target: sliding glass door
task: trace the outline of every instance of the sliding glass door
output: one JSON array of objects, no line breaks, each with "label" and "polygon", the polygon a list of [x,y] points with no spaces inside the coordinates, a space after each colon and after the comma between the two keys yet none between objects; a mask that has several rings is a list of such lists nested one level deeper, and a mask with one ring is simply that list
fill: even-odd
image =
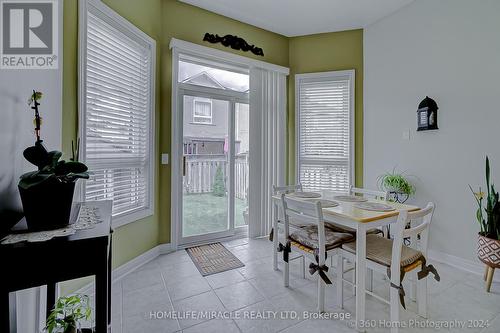
[{"label": "sliding glass door", "polygon": [[178,194],[182,197],[179,217],[177,224],[179,245],[194,244],[231,236],[239,232],[246,232],[248,220],[248,193],[249,175],[248,171],[249,133],[248,74],[225,70],[189,59],[184,61],[179,61],[179,80],[178,99],[181,123],[177,151],[181,152],[181,165],[180,169]]}]

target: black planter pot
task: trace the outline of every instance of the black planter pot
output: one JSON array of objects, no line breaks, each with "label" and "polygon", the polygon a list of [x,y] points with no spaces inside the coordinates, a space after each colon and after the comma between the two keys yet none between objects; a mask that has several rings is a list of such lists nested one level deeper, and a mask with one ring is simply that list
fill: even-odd
[{"label": "black planter pot", "polygon": [[28,230],[33,231],[48,230],[63,227],[69,224],[74,191],[75,186],[75,182],[71,182],[67,183],[61,182],[55,178],[50,178],[42,183],[27,189],[19,188],[22,203],[25,217],[27,222]]}]

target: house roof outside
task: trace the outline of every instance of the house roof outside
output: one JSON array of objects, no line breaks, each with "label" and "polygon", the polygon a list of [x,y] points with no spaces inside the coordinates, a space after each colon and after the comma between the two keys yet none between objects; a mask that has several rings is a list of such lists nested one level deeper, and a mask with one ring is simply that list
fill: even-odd
[{"label": "house roof outside", "polygon": [[[237,84],[232,80],[226,80],[222,83],[209,73],[209,70],[206,70],[191,76],[183,80],[182,83],[186,83],[191,84],[215,88],[227,90],[237,91],[241,92],[241,84]],[[247,92],[250,90],[248,89],[242,92]]]},{"label": "house roof outside", "polygon": [[249,74],[243,72],[222,68],[194,60],[188,59],[181,59],[179,62],[178,78],[180,83],[187,83],[227,90],[241,92],[249,92]]}]

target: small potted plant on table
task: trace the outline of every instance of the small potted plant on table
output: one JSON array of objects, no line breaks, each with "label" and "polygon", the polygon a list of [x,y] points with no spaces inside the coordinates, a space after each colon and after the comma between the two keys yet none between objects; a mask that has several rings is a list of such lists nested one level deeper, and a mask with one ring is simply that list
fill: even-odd
[{"label": "small potted plant on table", "polygon": [[[491,183],[490,174],[490,167],[489,158],[486,156],[486,184],[487,190],[486,195],[479,187],[479,191],[475,192],[469,184],[469,187],[473,193],[478,206],[476,213],[476,218],[480,226],[480,231],[478,235],[478,257],[482,262],[486,264],[486,269],[484,277],[486,281],[486,292],[490,291],[492,281],[495,268],[500,268],[500,210],[499,193],[495,191],[495,186]],[[486,199],[486,207],[483,207],[483,200]],[[483,217],[486,212],[486,219]]]},{"label": "small potted plant on table", "polygon": [[72,295],[74,296],[60,297],[54,307],[47,319],[45,330],[49,333],[80,333],[91,332],[91,329],[81,329],[80,326],[82,320],[89,320],[91,316],[91,309],[88,295]]},{"label": "small potted plant on table", "polygon": [[397,173],[394,169],[392,172],[388,172],[378,177],[379,188],[385,191],[389,192],[392,200],[399,203],[403,203],[407,201],[410,196],[415,194],[415,187],[407,178],[403,173]]}]

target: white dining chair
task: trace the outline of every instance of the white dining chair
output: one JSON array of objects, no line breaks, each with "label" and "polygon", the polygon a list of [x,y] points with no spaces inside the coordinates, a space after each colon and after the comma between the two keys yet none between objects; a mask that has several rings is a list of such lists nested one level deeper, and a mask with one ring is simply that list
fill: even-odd
[{"label": "white dining chair", "polygon": [[373,199],[382,200],[386,201],[389,200],[389,192],[387,191],[374,190],[361,188],[358,188],[351,185],[349,190],[349,194],[352,195],[361,195],[361,196]]},{"label": "white dining chair", "polygon": [[[279,186],[273,185],[273,194],[276,195],[288,194],[296,192],[301,192],[303,189],[301,184],[295,184],[297,185]],[[291,257],[288,259],[292,260],[301,259],[301,265],[302,277],[305,278],[305,270],[306,272],[305,263],[305,257],[300,255],[301,256]],[[273,237],[277,237],[279,244],[279,234],[280,236],[279,230],[274,230],[272,227],[269,237],[270,241],[273,241]],[[283,215],[281,210],[279,209],[277,213],[278,224],[278,228],[283,226],[284,224],[282,220]],[[290,227],[294,229],[300,228],[302,225],[292,220],[290,223]],[[280,250],[277,245],[273,247],[274,254]]]},{"label": "white dining chair", "polygon": [[303,191],[303,188],[301,184],[297,184],[295,185],[279,186],[273,185],[273,193],[276,194],[287,194],[295,192],[299,192]]},{"label": "white dining chair", "polygon": [[[368,199],[371,199],[387,201],[389,198],[389,192],[387,191],[374,190],[355,187],[350,185],[348,194],[351,195],[361,196]],[[372,291],[373,289],[373,271],[370,269],[368,269],[367,274],[367,290]],[[355,273],[355,266],[347,267],[344,262],[344,273],[351,271],[354,271],[353,277],[353,281],[349,283],[352,287],[352,294],[355,295],[355,285],[354,281]],[[385,236],[390,231],[387,227],[385,234],[383,230],[377,229],[372,229],[367,232],[368,234],[384,233]],[[355,233],[356,231],[353,229],[347,229],[346,227],[340,226],[335,225],[336,227],[341,228],[349,232]],[[331,258],[332,262],[333,265],[333,258]]]},{"label": "white dining chair", "polygon": [[[355,237],[350,233],[345,233],[337,232],[329,228],[325,228],[321,203],[320,201],[307,201],[294,199],[282,194],[281,197],[282,209],[284,220],[284,230],[286,245],[280,244],[283,249],[284,273],[284,286],[289,287],[289,254],[293,252],[298,253],[311,260],[309,267],[310,274],[317,273],[318,279],[318,301],[317,310],[323,313],[325,304],[325,285],[332,283],[328,275],[329,268],[325,263],[327,256],[332,256],[336,254],[339,247],[345,242],[352,241]],[[290,233],[290,220],[298,221],[306,225]]]},{"label": "white dining chair", "polygon": [[[416,268],[420,268],[418,274],[418,281],[416,281],[418,314],[422,317],[427,318],[427,283],[426,278],[429,273],[433,273],[436,280],[440,279],[438,274],[434,267],[426,263],[429,232],[429,228],[431,223],[434,210],[434,203],[429,203],[425,208],[414,212],[400,211],[397,222],[394,227],[394,239],[388,239],[375,234],[369,234],[366,238],[366,247],[367,267],[388,276],[390,284],[390,299],[388,300],[370,291],[365,292],[390,305],[390,322],[398,322],[400,318],[400,304],[405,308],[404,297],[405,293],[401,284],[405,274],[410,272],[414,273]],[[345,258],[355,263],[356,241],[344,244],[339,251],[337,271],[342,271]],[[339,307],[343,308],[343,282],[351,283],[343,279],[343,274],[337,274],[337,298]],[[412,238],[415,249],[404,245],[403,240],[408,237]],[[410,221],[413,223],[421,221],[418,225],[411,225],[409,229],[404,229]],[[390,329],[392,333],[399,332],[396,325]],[[417,236],[421,237],[417,242]]]}]

